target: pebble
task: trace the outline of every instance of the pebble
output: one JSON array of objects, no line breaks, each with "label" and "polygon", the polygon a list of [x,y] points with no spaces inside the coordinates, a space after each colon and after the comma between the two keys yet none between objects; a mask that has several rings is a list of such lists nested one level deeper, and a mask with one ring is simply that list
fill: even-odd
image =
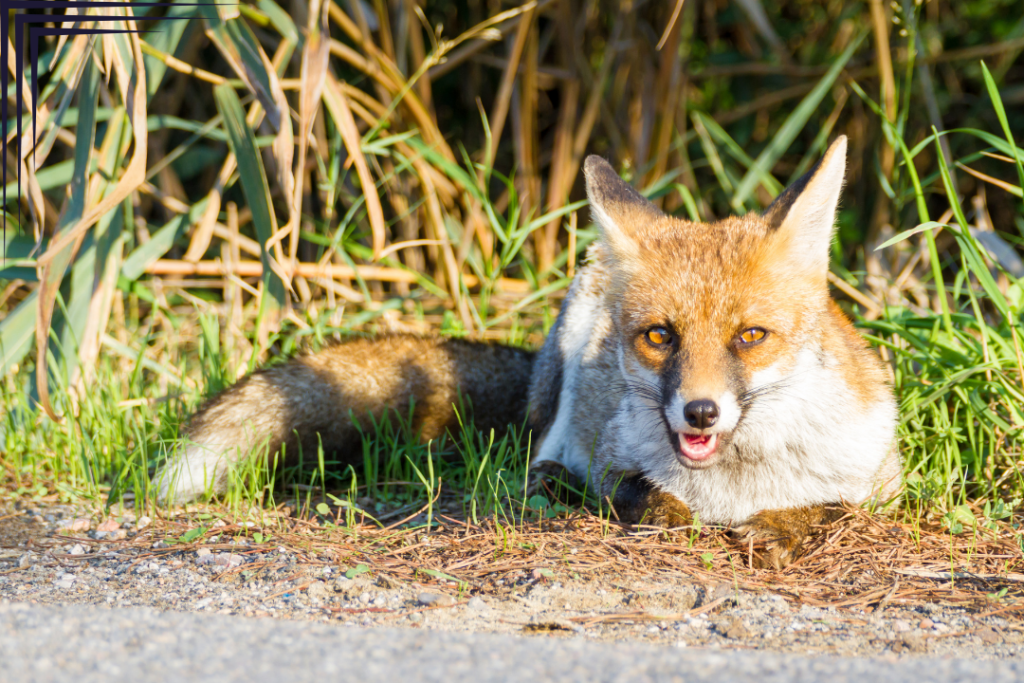
[{"label": "pebble", "polygon": [[935,623],[930,619],[926,618],[919,621],[919,628],[924,629],[931,629],[935,627]]},{"label": "pebble", "polygon": [[716,627],[719,632],[731,639],[743,639],[749,637],[751,633],[741,618],[734,617],[720,620],[716,623]]},{"label": "pebble", "polygon": [[423,614],[416,612],[418,613],[413,613],[408,616],[409,621],[413,623],[418,623],[422,622],[423,618]]},{"label": "pebble", "polygon": [[912,627],[910,623],[905,620],[900,619],[893,622],[893,630],[898,633],[904,633],[910,631]]},{"label": "pebble", "polygon": [[986,644],[997,644],[1003,642],[1003,637],[998,632],[991,628],[986,628],[977,633],[978,637]]},{"label": "pebble", "polygon": [[98,540],[122,540],[127,538],[127,531],[123,529],[117,529],[110,531],[97,531],[93,532],[93,537]]},{"label": "pebble", "polygon": [[96,526],[96,531],[101,532],[110,532],[115,531],[120,529],[121,525],[114,519],[109,519]]},{"label": "pebble", "polygon": [[420,605],[429,606],[445,606],[454,604],[454,599],[449,595],[424,592],[417,595],[417,601]]},{"label": "pebble", "polygon": [[469,609],[476,611],[480,611],[487,610],[488,606],[484,600],[481,597],[477,596],[470,599],[468,603]]},{"label": "pebble", "polygon": [[305,590],[310,600],[319,602],[328,599],[329,595],[327,585],[321,581],[315,581]]},{"label": "pebble", "polygon": [[152,519],[148,516],[145,515],[138,518],[135,525],[137,530],[142,530],[146,528],[152,524]]},{"label": "pebble", "polygon": [[373,598],[372,594],[368,592],[364,592],[360,594],[358,599],[360,603],[365,604],[369,604]]},{"label": "pebble", "polygon": [[81,517],[68,519],[57,522],[57,528],[60,529],[70,531],[85,531],[89,529],[91,525],[91,521],[89,518]]},{"label": "pebble", "polygon": [[77,556],[86,554],[86,548],[80,544],[76,544],[68,550],[68,554]]}]

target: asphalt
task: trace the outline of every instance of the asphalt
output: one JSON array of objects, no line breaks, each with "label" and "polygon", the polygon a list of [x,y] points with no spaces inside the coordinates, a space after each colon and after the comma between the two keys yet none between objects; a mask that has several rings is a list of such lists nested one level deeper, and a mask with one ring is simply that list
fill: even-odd
[{"label": "asphalt", "polygon": [[82,606],[53,607],[21,603],[0,604],[0,682],[88,682],[237,681],[282,683],[351,681],[391,683],[520,681],[527,683],[555,681],[616,682],[672,681],[728,683],[734,681],[765,683],[870,681],[874,683],[922,683],[978,680],[988,683],[1024,680],[1024,661],[976,661],[960,659],[910,658],[897,660],[792,656],[725,650],[697,650],[643,645],[598,643],[579,637],[535,636],[531,637],[433,632],[425,629],[364,629],[337,625],[157,611],[145,608],[102,609]]}]

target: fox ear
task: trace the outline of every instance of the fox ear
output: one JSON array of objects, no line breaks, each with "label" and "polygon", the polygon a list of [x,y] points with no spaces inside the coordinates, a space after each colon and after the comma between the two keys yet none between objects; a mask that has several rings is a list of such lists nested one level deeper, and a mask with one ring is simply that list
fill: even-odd
[{"label": "fox ear", "polygon": [[797,265],[810,272],[825,277],[828,268],[831,241],[835,231],[835,215],[844,180],[846,162],[847,136],[841,136],[831,144],[822,160],[810,171],[779,195],[762,216],[774,230],[792,261],[797,261]]},{"label": "fox ear", "polygon": [[639,253],[638,237],[641,230],[654,219],[664,217],[663,213],[631,186],[620,178],[607,161],[597,155],[591,155],[585,160],[584,169],[587,193],[595,221],[599,227],[603,242],[607,245],[616,261],[628,260]]}]

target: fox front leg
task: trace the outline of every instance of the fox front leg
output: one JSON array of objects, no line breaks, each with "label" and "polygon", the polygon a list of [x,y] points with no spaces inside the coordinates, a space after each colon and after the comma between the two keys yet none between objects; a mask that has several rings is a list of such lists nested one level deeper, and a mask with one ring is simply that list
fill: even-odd
[{"label": "fox front leg", "polygon": [[635,524],[644,524],[669,528],[687,525],[692,522],[692,515],[687,505],[676,497],[659,489],[642,475],[630,475],[621,479],[614,488],[612,506],[620,521]]},{"label": "fox front leg", "polygon": [[838,520],[843,514],[843,509],[822,505],[818,506],[762,511],[754,515],[744,523],[733,529],[733,535],[742,540],[752,540],[759,547],[755,549],[754,565],[760,568],[782,569],[792,563],[802,554],[806,541],[817,532],[816,527]]}]

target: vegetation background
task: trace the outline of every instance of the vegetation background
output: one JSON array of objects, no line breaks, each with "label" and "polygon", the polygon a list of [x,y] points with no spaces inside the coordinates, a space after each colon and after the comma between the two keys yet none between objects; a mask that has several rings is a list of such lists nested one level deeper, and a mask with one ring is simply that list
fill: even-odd
[{"label": "vegetation background", "polygon": [[[1024,495],[1021,442],[1024,414],[1022,319],[1024,153],[1014,140],[1024,135],[1024,3],[1019,0],[785,0],[515,0],[244,0],[236,6],[157,8],[150,23],[145,9],[93,9],[146,32],[40,39],[39,98],[33,104],[28,69],[8,82],[4,261],[0,275],[0,480],[13,494],[64,499],[142,497],[153,466],[195,403],[260,364],[337,336],[372,329],[417,329],[538,346],[594,233],[585,204],[579,165],[587,153],[601,154],[666,211],[701,221],[761,208],[816,161],[831,139],[844,132],[852,143],[831,278],[834,294],[890,364],[902,411],[900,434],[910,487],[904,510],[941,517],[950,529],[1009,517]],[[470,516],[528,510],[557,515],[564,505],[522,492],[529,436],[518,432],[500,441],[472,429],[431,447],[401,441],[402,420],[369,426],[364,469],[332,473],[322,452],[314,468],[282,474],[297,497],[326,488],[343,509],[371,512],[448,496]],[[275,495],[275,480],[243,472],[229,500],[240,505]],[[14,124],[19,92],[27,104],[21,138]],[[92,25],[69,9],[57,20]]]}]

